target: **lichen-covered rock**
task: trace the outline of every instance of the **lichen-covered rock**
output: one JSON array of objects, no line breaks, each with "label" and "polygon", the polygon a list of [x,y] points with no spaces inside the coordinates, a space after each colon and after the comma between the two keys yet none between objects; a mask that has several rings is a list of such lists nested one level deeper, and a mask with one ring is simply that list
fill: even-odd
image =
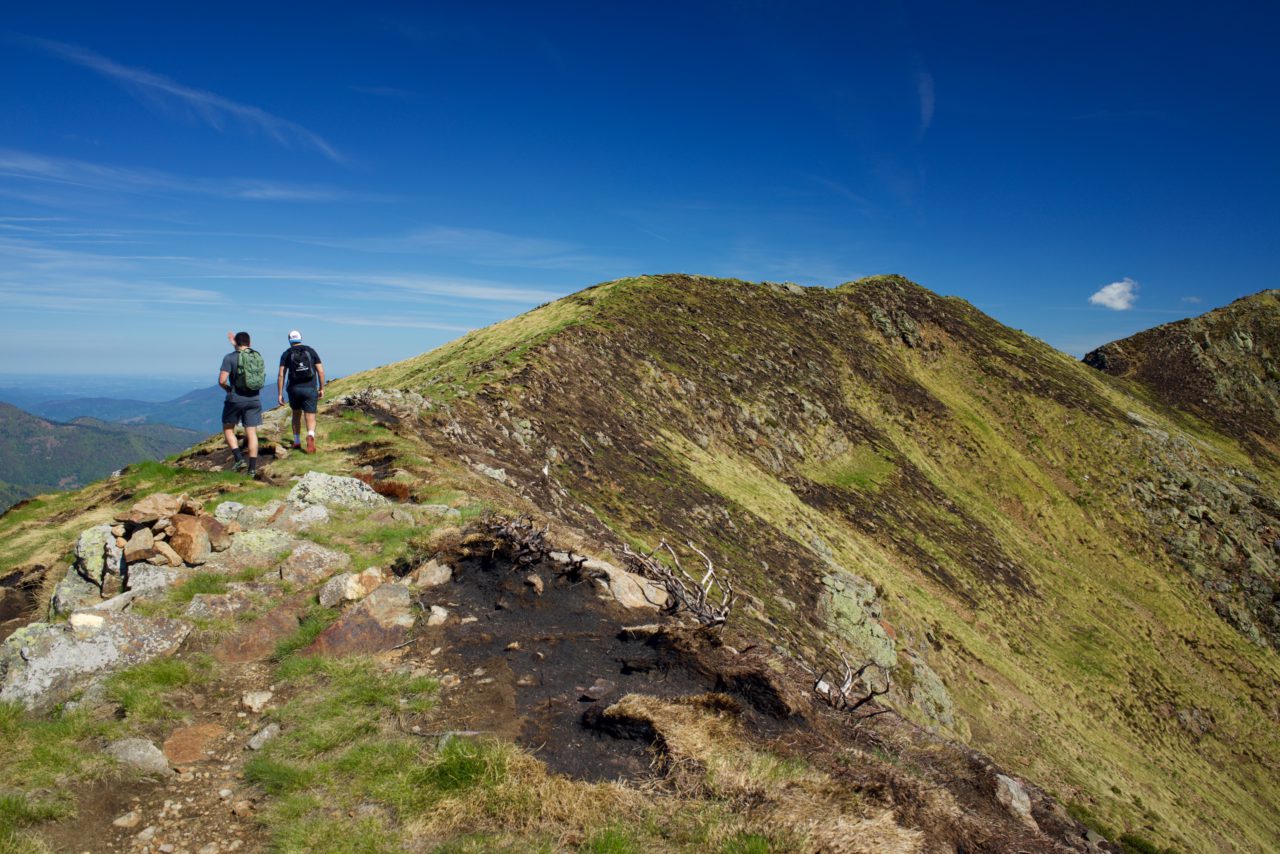
[{"label": "lichen-covered rock", "polygon": [[91,606],[101,601],[99,586],[83,577],[73,568],[69,568],[54,590],[51,604],[52,611],[56,615],[65,616],[80,608]]},{"label": "lichen-covered rock", "polygon": [[996,777],[996,799],[1009,813],[1032,829],[1039,829],[1032,815],[1030,798],[1026,790],[1019,781],[999,773]]},{"label": "lichen-covered rock", "polygon": [[271,524],[277,528],[289,531],[302,531],[316,525],[328,522],[330,518],[329,510],[323,504],[296,504],[291,502],[284,505],[283,511],[279,513]]},{"label": "lichen-covered rock", "polygon": [[245,509],[245,505],[239,502],[231,501],[224,501],[217,505],[213,515],[215,520],[224,525],[234,521],[238,521],[240,512]]},{"label": "lichen-covered rock", "polygon": [[67,700],[98,677],[119,669],[171,654],[177,650],[190,631],[190,624],[159,618],[147,618],[128,613],[96,611],[92,621],[80,621],[83,625],[34,623],[12,634],[0,648],[0,701],[20,703],[29,709],[44,709]]},{"label": "lichen-covered rock", "polygon": [[851,573],[840,571],[822,577],[824,591],[819,601],[819,612],[832,630],[882,667],[891,668],[897,664],[896,642],[888,635],[880,621],[881,608],[875,587],[863,579]]},{"label": "lichen-covered rock", "polygon": [[910,698],[913,704],[922,711],[932,720],[947,727],[955,726],[954,705],[950,694],[938,674],[921,659],[913,655],[909,655],[909,662],[912,672]]},{"label": "lichen-covered rock", "polygon": [[98,525],[80,533],[74,548],[75,560],[75,569],[81,576],[96,584],[100,591],[108,574],[120,575],[124,552],[116,545],[116,538],[109,525]]},{"label": "lichen-covered rock", "polygon": [[453,573],[452,568],[433,559],[421,565],[409,573],[403,578],[401,583],[414,588],[427,588],[440,586],[451,580]]},{"label": "lichen-covered rock", "polygon": [[252,529],[233,536],[231,547],[225,551],[214,555],[202,568],[206,571],[232,574],[248,569],[267,569],[276,565],[281,558],[297,546],[299,541],[288,533],[268,528]]},{"label": "lichen-covered rock", "polygon": [[161,566],[148,563],[134,565],[129,567],[128,576],[128,590],[141,598],[152,598],[163,593],[170,587],[177,582],[182,575],[178,569],[168,566]]},{"label": "lichen-covered rock", "polygon": [[343,570],[351,563],[351,557],[346,553],[327,548],[311,542],[302,541],[292,552],[279,567],[279,578],[305,587],[327,579],[335,573]]},{"label": "lichen-covered rock", "polygon": [[331,507],[375,507],[388,503],[387,499],[377,493],[367,484],[355,478],[336,476],[310,470],[291,490],[287,498],[291,503],[304,504],[319,504]]}]

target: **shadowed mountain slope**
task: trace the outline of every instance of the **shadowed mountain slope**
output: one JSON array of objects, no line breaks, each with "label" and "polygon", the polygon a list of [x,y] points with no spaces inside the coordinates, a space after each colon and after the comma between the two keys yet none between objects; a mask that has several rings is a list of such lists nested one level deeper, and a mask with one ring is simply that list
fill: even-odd
[{"label": "shadowed mountain slope", "polygon": [[736,619],[800,660],[822,660],[834,646],[892,666],[899,708],[994,755],[1082,809],[1190,850],[1262,850],[1280,845],[1280,738],[1276,539],[1280,518],[1274,469],[1255,469],[1239,444],[1176,424],[1122,387],[1041,342],[999,324],[960,299],[940,297],[899,277],[877,277],[828,290],[676,276],[621,280],[589,289],[411,360],[348,378],[341,388],[448,457],[456,457],[528,506],[617,544],[693,543],[729,572],[743,596]]},{"label": "shadowed mountain slope", "polygon": [[1280,457],[1280,290],[1266,290],[1194,318],[1166,324],[1105,345],[1085,355],[1084,363],[1113,375],[1134,380],[1142,392],[1168,406],[1194,414],[1221,431],[1244,442],[1252,451],[1268,454],[1273,462]]},{"label": "shadowed mountain slope", "polygon": [[49,421],[0,402],[0,482],[0,509],[6,508],[22,497],[46,490],[76,488],[137,460],[161,458],[189,446],[201,436],[196,432],[163,424],[145,425],[112,424],[85,417],[68,423]]}]

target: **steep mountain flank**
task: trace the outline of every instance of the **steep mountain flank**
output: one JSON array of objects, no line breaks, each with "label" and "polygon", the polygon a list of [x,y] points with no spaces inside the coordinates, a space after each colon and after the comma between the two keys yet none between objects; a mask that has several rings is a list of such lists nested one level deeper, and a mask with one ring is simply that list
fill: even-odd
[{"label": "steep mountain flank", "polygon": [[[23,725],[0,704],[0,731],[20,749],[0,760],[0,775],[33,780],[38,756],[75,756],[80,777],[109,774],[98,753],[48,749],[48,739],[102,746],[128,736],[172,744],[207,734],[171,776],[102,807],[90,782],[73,789],[82,814],[49,825],[46,837],[72,849],[105,822],[111,850],[235,837],[282,850],[356,850],[339,842],[360,836],[367,850],[1010,851],[1270,851],[1280,847],[1280,545],[1280,472],[1250,447],[954,300],[892,275],[825,289],[670,275],[607,282],[465,337],[428,354],[333,383],[315,456],[280,453],[257,484],[227,472],[227,453],[209,440],[168,466],[145,464],[78,492],[32,500],[0,518],[0,584],[72,614],[13,636],[72,647],[92,642],[92,630],[191,632],[176,654],[109,677],[104,700]],[[84,557],[84,543],[111,548],[112,521],[137,555],[213,516],[223,550],[114,577]],[[677,559],[719,604],[731,583],[736,598],[722,627],[700,628],[687,610],[657,611]],[[854,712],[834,700],[847,662],[865,673],[853,694],[889,689]],[[9,680],[38,669],[39,657],[9,641]],[[322,472],[357,475],[377,492],[345,478],[325,499]],[[279,442],[283,412],[267,416],[265,442]],[[158,505],[169,502],[196,521],[174,522]],[[235,699],[275,691],[266,708]],[[43,792],[20,791],[34,817]],[[243,749],[274,726],[275,742]],[[195,802],[182,821],[170,806]]]},{"label": "steep mountain flank", "polygon": [[1171,407],[1190,412],[1254,450],[1268,454],[1273,462],[1280,457],[1280,290],[1266,290],[1194,318],[1166,324],[1105,345],[1085,355],[1084,363],[1113,375],[1134,380],[1155,399]]},{"label": "steep mountain flank", "polygon": [[18,498],[45,490],[79,487],[137,460],[161,458],[189,446],[201,436],[193,431],[162,424],[146,425],[111,424],[91,418],[80,418],[68,423],[49,421],[0,402],[0,493],[0,510],[12,505],[5,496]]},{"label": "steep mountain flank", "polygon": [[[819,663],[840,647],[894,668],[898,708],[976,744],[1087,811],[1189,849],[1263,849],[1280,844],[1277,723],[1276,480],[1230,441],[1189,433],[1069,357],[986,317],[962,300],[942,298],[898,277],[878,277],[827,291],[670,275],[624,280],[592,288],[417,358],[344,381],[357,404],[466,463],[523,504],[617,544],[651,549],[660,539],[704,550],[744,594],[737,619],[799,660]],[[1151,519],[1159,511],[1218,575],[1245,563],[1243,583],[1209,594]],[[1186,482],[1246,517],[1229,532],[1214,512],[1183,512]]]}]

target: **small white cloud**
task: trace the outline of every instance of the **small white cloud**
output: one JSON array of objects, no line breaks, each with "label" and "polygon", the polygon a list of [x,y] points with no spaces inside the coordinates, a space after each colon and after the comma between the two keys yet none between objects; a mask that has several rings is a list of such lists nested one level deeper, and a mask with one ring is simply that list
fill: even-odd
[{"label": "small white cloud", "polygon": [[1189,304],[1198,304],[1202,302],[1201,298],[1197,296],[1186,296],[1181,298],[1181,302]]},{"label": "small white cloud", "polygon": [[1120,281],[1111,283],[1101,288],[1088,299],[1091,304],[1098,305],[1117,311],[1122,311],[1131,308],[1137,299],[1138,282],[1126,277]]}]

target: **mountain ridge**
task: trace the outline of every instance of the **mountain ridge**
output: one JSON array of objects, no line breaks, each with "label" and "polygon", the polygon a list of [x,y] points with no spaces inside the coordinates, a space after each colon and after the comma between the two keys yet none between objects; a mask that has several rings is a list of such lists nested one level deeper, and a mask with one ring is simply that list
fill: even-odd
[{"label": "mountain ridge", "polygon": [[[900,276],[879,276],[827,290],[669,274],[600,284],[419,356],[335,382],[322,422],[320,463],[394,483],[423,503],[457,490],[509,515],[529,514],[560,540],[627,565],[627,551],[648,553],[664,540],[691,562],[704,552],[740,597],[728,624],[736,644],[768,650],[793,669],[819,669],[842,656],[875,663],[893,677],[886,703],[947,743],[965,742],[1054,795],[1077,818],[1150,847],[1149,839],[1182,850],[1267,850],[1280,843],[1280,753],[1274,548],[1264,532],[1280,524],[1280,472],[1244,445],[1031,337],[999,324],[962,300],[938,296]],[[67,518],[74,495],[0,519],[5,563],[52,561],[76,527],[99,519],[151,481],[143,472],[92,488],[95,509]],[[210,439],[155,476],[234,493],[216,441]],[[285,471],[312,462],[289,457]]]}]

